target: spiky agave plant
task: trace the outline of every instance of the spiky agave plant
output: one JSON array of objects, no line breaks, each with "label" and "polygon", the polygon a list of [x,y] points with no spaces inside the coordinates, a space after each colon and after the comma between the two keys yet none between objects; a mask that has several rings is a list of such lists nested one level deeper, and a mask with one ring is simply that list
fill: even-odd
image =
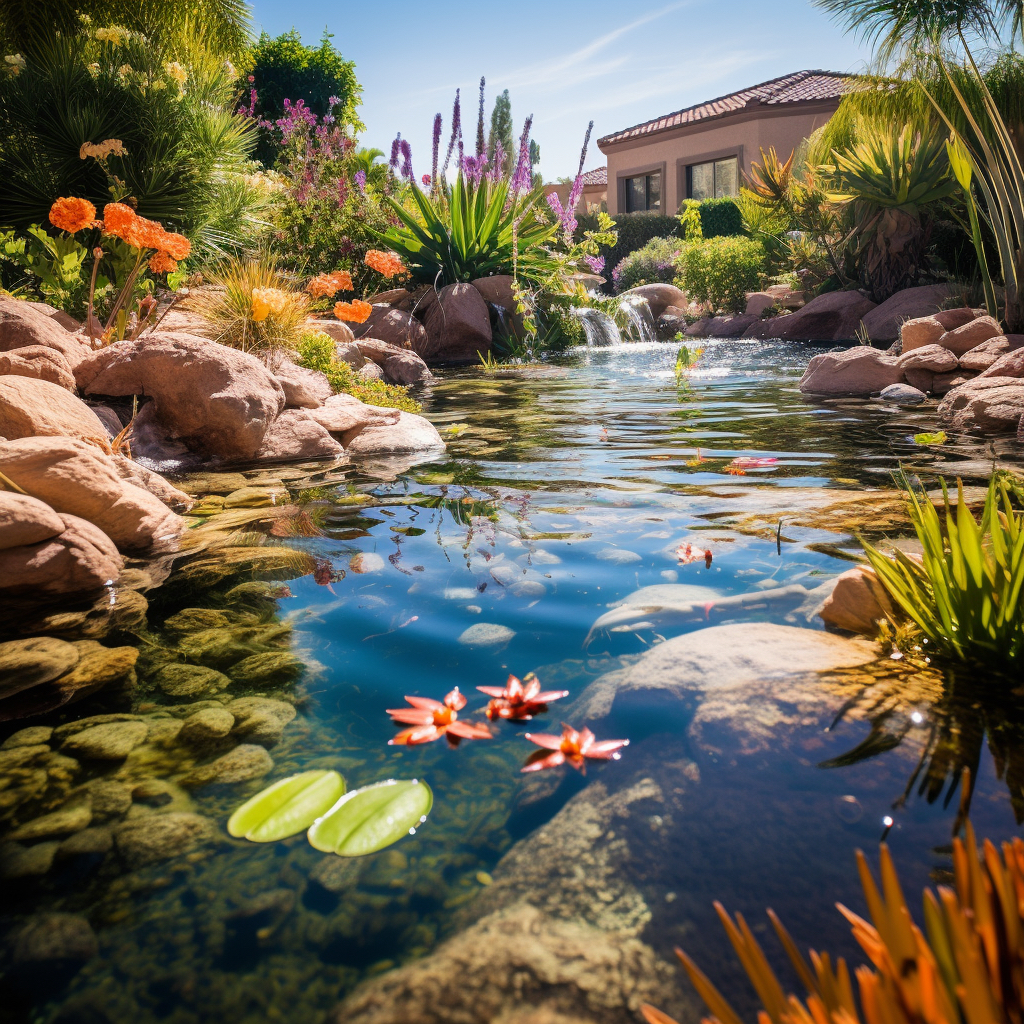
[{"label": "spiky agave plant", "polygon": [[[856,854],[871,923],[837,904],[873,966],[862,965],[854,971],[862,1009],[858,1012],[850,971],[841,957],[833,965],[829,955],[811,950],[809,965],[774,912],[767,911],[773,927],[808,993],[804,1000],[784,991],[747,923],[739,913],[734,920],[717,901],[714,907],[764,1007],[758,1024],[954,1024],[1019,1024],[1024,1018],[1024,842],[1019,838],[1002,845],[1002,854],[986,839],[980,857],[972,826],[967,822],[964,839],[953,839],[954,890],[944,886],[924,892],[924,930],[915,925],[905,901],[888,847],[881,846],[881,889],[877,886],[864,854]],[[693,961],[681,949],[675,949],[691,981],[711,1012],[703,1024],[742,1024],[740,1017]],[[641,1010],[649,1024],[676,1024],[666,1014],[646,1004]]]},{"label": "spiky agave plant", "polygon": [[1014,511],[1006,483],[1001,479],[991,479],[981,520],[977,521],[964,499],[962,482],[958,479],[956,509],[952,507],[946,485],[942,483],[944,511],[942,518],[930,500],[922,499],[907,486],[908,512],[923,550],[920,563],[899,551],[892,560],[870,544],[862,541],[868,560],[892,598],[938,650],[961,661],[982,661],[1009,669],[1024,661],[1024,517]]},{"label": "spiky agave plant", "polygon": [[950,172],[944,137],[935,131],[921,133],[908,123],[897,137],[889,127],[870,126],[861,132],[861,139],[846,151],[833,153],[838,190],[828,194],[831,201],[852,206],[857,234],[862,238],[861,273],[879,302],[914,283],[922,271],[929,234],[929,207],[934,208],[958,189],[957,181]]}]

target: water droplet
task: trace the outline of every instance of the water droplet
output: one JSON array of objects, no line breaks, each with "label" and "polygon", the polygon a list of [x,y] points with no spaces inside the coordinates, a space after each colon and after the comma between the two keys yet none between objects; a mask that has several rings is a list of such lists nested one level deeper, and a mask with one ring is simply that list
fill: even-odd
[{"label": "water droplet", "polygon": [[846,823],[851,824],[855,823],[860,820],[863,815],[863,809],[856,797],[851,795],[844,795],[836,798],[833,804],[834,811],[841,820]]},{"label": "water droplet", "polygon": [[887,828],[891,828],[894,823],[894,820],[891,816],[887,815],[882,818],[883,825]]},{"label": "water droplet", "polygon": [[415,827],[410,827],[408,831],[409,835],[415,835],[416,831]]},{"label": "water droplet", "polygon": [[915,711],[910,716],[912,721],[916,724],[920,724],[924,721],[924,717],[921,712]]}]

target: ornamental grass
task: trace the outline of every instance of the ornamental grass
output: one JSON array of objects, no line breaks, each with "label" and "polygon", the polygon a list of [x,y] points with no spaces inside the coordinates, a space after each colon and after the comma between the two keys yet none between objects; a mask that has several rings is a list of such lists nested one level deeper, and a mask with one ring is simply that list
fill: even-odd
[{"label": "ornamental grass", "polygon": [[283,348],[295,349],[304,328],[308,310],[308,297],[295,287],[291,279],[279,271],[273,258],[263,257],[253,260],[229,259],[219,271],[207,277],[212,287],[196,294],[188,301],[189,309],[206,319],[211,326],[213,339],[222,344],[248,352],[260,353]]}]

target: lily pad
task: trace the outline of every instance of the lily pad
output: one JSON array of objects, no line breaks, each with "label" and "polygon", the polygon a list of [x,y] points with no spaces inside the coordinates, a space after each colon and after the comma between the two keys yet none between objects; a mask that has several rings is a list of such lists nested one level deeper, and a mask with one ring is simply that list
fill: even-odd
[{"label": "lily pad", "polygon": [[229,834],[235,837],[244,837],[254,842],[272,842],[295,835],[306,829],[345,793],[345,781],[337,771],[313,770],[283,779],[266,788],[238,808],[229,819],[227,827]]},{"label": "lily pad", "polygon": [[348,857],[362,856],[376,852],[394,843],[407,834],[411,834],[425,820],[432,806],[432,792],[427,784],[418,780],[388,780],[347,793],[325,814],[314,822],[308,832],[309,843],[316,849]]},{"label": "lily pad", "polygon": [[926,445],[942,445],[946,443],[947,439],[947,433],[941,431],[930,433],[921,433],[914,435],[914,440],[917,444]]}]

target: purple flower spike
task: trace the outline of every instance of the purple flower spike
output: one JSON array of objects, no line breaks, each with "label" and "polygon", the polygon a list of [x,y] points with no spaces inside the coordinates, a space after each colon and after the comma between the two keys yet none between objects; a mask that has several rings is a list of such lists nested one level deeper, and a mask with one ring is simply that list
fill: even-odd
[{"label": "purple flower spike", "polygon": [[394,171],[398,171],[401,148],[401,135],[399,132],[392,144],[391,154],[389,163],[389,167]]},{"label": "purple flower spike", "polygon": [[564,223],[565,217],[565,212],[563,208],[558,193],[553,191],[546,196],[547,203],[558,219],[559,223]]},{"label": "purple flower spike", "polygon": [[365,170],[360,169],[354,174],[354,179],[361,193],[365,196],[366,190],[366,182],[367,178]]},{"label": "purple flower spike", "polygon": [[533,115],[531,114],[526,120],[521,134],[518,159],[510,187],[510,193],[514,199],[523,191],[528,191],[532,181],[532,167],[529,157],[529,150],[530,132],[532,128]]},{"label": "purple flower spike", "polygon": [[442,179],[446,174],[457,140],[461,144],[461,112],[460,91],[457,90],[453,107],[451,135],[444,164],[441,173]]},{"label": "purple flower spike", "polygon": [[605,266],[605,257],[589,255],[584,257],[584,261],[594,274],[601,274]]},{"label": "purple flower spike", "polygon": [[402,162],[401,173],[404,178],[410,181],[414,180],[414,175],[411,160],[411,146],[407,140],[401,140],[400,145],[400,150],[402,158]]},{"label": "purple flower spike", "polygon": [[435,115],[433,130],[432,151],[432,159],[431,182],[436,183],[438,176],[439,152],[440,141],[443,128],[443,116],[439,113]]},{"label": "purple flower spike", "polygon": [[504,169],[505,154],[501,139],[495,141],[495,146],[493,156],[493,163],[490,173],[490,177],[492,181],[497,182],[502,177]]}]

